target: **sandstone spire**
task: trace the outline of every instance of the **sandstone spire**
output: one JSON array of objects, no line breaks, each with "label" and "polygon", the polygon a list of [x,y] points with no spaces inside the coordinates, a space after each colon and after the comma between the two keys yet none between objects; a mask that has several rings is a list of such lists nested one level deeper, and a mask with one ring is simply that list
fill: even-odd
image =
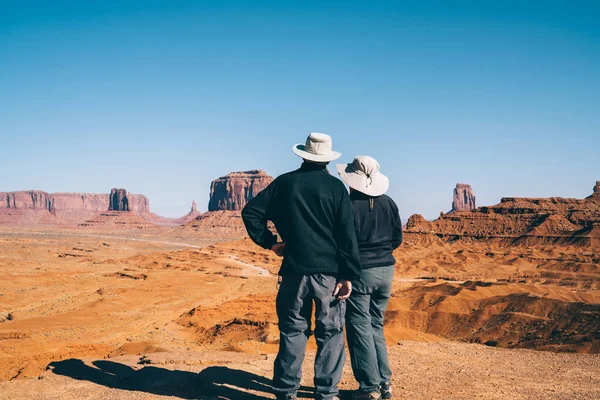
[{"label": "sandstone spire", "polygon": [[460,211],[473,211],[476,207],[476,199],[473,190],[469,184],[457,183],[453,193],[453,200],[451,212]]}]

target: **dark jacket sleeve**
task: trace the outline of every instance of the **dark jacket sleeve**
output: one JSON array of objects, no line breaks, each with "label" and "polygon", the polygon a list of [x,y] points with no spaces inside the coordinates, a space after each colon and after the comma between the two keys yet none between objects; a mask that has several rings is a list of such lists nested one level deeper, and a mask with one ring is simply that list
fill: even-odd
[{"label": "dark jacket sleeve", "polygon": [[258,245],[266,249],[270,249],[277,241],[277,236],[271,233],[267,226],[269,208],[272,206],[272,202],[276,188],[276,184],[274,180],[268,187],[263,190],[255,197],[248,202],[242,211],[242,217],[247,231],[251,239]]},{"label": "dark jacket sleeve", "polygon": [[398,248],[401,244],[403,240],[402,233],[402,225],[400,216],[398,208],[394,201],[390,199],[392,210],[393,217],[392,222],[392,245],[393,249]]},{"label": "dark jacket sleeve", "polygon": [[345,279],[350,280],[359,279],[362,267],[361,266],[356,235],[352,205],[350,198],[343,188],[334,228],[334,237],[338,248],[337,255],[339,268],[338,275],[339,279]]}]

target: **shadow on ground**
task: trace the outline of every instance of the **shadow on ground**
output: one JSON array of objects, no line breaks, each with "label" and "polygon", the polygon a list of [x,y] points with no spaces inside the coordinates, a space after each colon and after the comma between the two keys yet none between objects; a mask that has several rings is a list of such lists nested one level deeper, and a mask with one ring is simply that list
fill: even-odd
[{"label": "shadow on ground", "polygon": [[[93,361],[92,366],[85,364],[81,359],[68,359],[62,361],[50,363],[48,367],[54,374],[66,376],[78,380],[87,381],[115,389],[143,392],[157,395],[172,396],[184,399],[216,399],[247,400],[272,399],[272,383],[270,379],[245,371],[216,366],[207,368],[198,373],[166,369],[152,366],[145,366],[139,369],[135,369],[123,364],[111,361],[101,360]],[[312,388],[302,387],[298,395],[303,398],[312,397]],[[248,390],[262,393],[252,395]]]}]

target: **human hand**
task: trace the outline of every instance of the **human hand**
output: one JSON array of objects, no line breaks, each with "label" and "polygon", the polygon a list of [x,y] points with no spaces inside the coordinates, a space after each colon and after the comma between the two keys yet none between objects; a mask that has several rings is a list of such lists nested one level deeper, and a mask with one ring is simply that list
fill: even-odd
[{"label": "human hand", "polygon": [[336,285],[333,295],[337,296],[337,300],[345,300],[349,298],[352,291],[352,285],[351,281],[343,279],[342,278]]},{"label": "human hand", "polygon": [[281,257],[283,256],[284,250],[286,243],[284,242],[277,242],[279,243],[275,243],[271,248],[271,249],[277,256]]}]

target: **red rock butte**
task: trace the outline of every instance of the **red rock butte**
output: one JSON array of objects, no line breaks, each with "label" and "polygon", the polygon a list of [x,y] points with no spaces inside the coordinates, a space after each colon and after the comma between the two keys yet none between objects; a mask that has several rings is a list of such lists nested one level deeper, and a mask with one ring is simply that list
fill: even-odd
[{"label": "red rock butte", "polygon": [[457,183],[453,193],[453,200],[451,212],[460,211],[470,211],[476,209],[476,198],[472,189],[469,184]]},{"label": "red rock butte", "polygon": [[225,176],[218,178],[211,183],[210,196],[208,211],[218,211],[222,210],[229,211],[241,211],[249,200],[253,198],[273,181],[273,178],[261,170],[252,170],[243,172],[233,172]]}]

